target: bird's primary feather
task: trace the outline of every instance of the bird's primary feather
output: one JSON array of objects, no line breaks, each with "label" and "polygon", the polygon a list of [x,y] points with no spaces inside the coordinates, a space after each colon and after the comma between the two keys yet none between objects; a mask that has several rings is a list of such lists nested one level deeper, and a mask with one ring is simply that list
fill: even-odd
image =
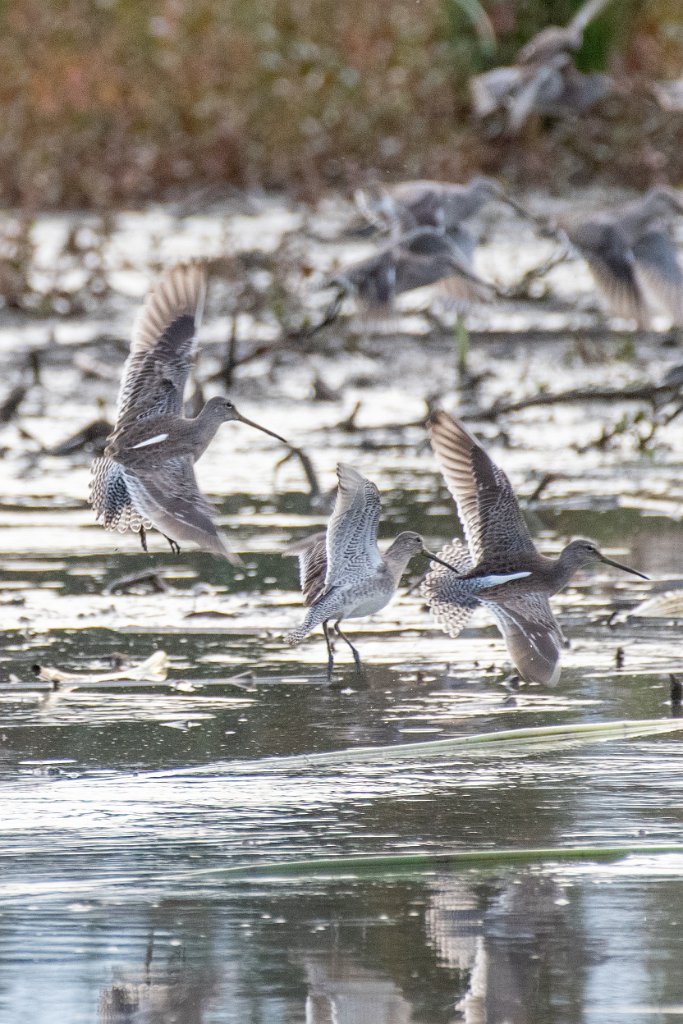
[{"label": "bird's primary feather", "polygon": [[380,496],[376,485],[346,464],[338,464],[338,488],[334,509],[327,528],[326,537],[327,570],[325,580],[325,590],[329,589],[341,583],[347,585],[363,579],[381,566],[381,558],[377,546],[377,537],[381,508]]},{"label": "bird's primary feather", "polygon": [[535,548],[508,477],[492,460],[477,441],[461,423],[443,412],[437,412],[430,419],[428,424],[433,450],[449,489],[456,503],[460,519],[464,529],[472,562],[475,566],[482,561],[498,562],[497,567],[504,571],[510,562],[526,555],[535,554]]}]

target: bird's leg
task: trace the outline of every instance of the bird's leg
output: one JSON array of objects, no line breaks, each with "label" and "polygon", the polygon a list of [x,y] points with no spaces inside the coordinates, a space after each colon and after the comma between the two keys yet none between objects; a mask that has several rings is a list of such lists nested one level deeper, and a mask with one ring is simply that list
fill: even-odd
[{"label": "bird's leg", "polygon": [[143,525],[141,524],[139,534],[142,548],[145,553],[149,552],[148,551],[146,536],[146,531]]},{"label": "bird's leg", "polygon": [[177,542],[172,539],[164,534],[164,535],[170,546],[172,551],[175,555],[179,555],[181,550]]},{"label": "bird's leg", "polygon": [[332,641],[328,632],[327,621],[323,621],[322,625],[328,652],[327,675],[328,681],[331,681],[333,672],[334,656]]},{"label": "bird's leg", "polygon": [[362,674],[362,665],[359,653],[349,639],[341,629],[340,626],[340,619],[335,624],[335,628],[337,635],[343,639],[351,649],[354,659],[357,674]]}]

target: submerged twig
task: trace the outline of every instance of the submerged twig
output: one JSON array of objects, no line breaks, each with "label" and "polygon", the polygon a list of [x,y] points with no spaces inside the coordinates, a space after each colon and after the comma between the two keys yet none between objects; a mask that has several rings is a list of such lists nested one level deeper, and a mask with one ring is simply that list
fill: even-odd
[{"label": "submerged twig", "polygon": [[311,500],[315,500],[319,498],[321,494],[321,490],[317,476],[310,458],[303,449],[292,446],[290,446],[290,450],[283,458],[279,460],[275,467],[275,473],[294,457],[298,458],[300,462],[309,485],[309,491]]},{"label": "submerged twig", "polygon": [[136,587],[144,585],[149,592],[162,593],[169,593],[172,589],[157,570],[144,570],[142,571],[117,577],[104,587],[102,593],[108,595],[119,593],[129,593]]},{"label": "submerged twig", "polygon": [[545,277],[559,265],[567,260],[570,255],[566,248],[561,252],[552,254],[541,264],[526,271],[517,282],[502,291],[502,296],[508,300],[528,298],[530,286],[537,281]]},{"label": "submerged twig", "polygon": [[672,397],[680,391],[680,384],[663,383],[657,384],[639,385],[621,388],[579,388],[557,393],[542,393],[514,402],[496,402],[488,409],[473,410],[469,414],[470,419],[485,420],[494,420],[499,416],[533,407],[596,401],[605,402],[620,401],[624,402],[635,401],[649,401],[655,404],[659,397]]},{"label": "submerged twig", "polygon": [[106,440],[113,430],[113,426],[109,421],[102,419],[97,419],[88,424],[56,446],[45,450],[45,454],[56,456],[64,456],[88,448],[101,453],[104,449]]},{"label": "submerged twig", "polygon": [[530,503],[539,499],[542,493],[547,487],[547,486],[557,478],[558,474],[553,472],[545,472],[533,491],[526,500]]},{"label": "submerged twig", "polygon": [[0,422],[5,423],[9,422],[16,414],[29,389],[26,385],[19,384],[12,388],[5,400],[0,405]]},{"label": "submerged twig", "polygon": [[231,325],[225,361],[219,373],[226,388],[230,388],[233,383],[235,364],[236,366],[237,340],[237,319],[234,315],[231,319]]}]

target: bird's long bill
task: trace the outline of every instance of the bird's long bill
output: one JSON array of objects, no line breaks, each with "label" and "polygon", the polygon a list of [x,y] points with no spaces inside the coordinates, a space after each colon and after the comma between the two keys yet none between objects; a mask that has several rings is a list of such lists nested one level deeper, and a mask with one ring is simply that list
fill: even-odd
[{"label": "bird's long bill", "polygon": [[292,447],[288,441],[278,434],[252,421],[238,413],[237,417],[238,421],[269,435],[278,440],[290,448]]},{"label": "bird's long bill", "polygon": [[506,195],[504,202],[514,210],[519,215],[524,219],[525,219],[540,226],[547,226],[547,223],[544,219],[533,213],[515,200]]},{"label": "bird's long bill", "polygon": [[449,569],[458,575],[462,575],[458,570],[458,569],[442,559],[424,547],[421,553],[429,559],[436,562]]},{"label": "bird's long bill", "polygon": [[626,572],[637,576],[645,580],[651,579],[647,575],[609,558],[604,555],[600,554],[600,558],[602,562]]}]

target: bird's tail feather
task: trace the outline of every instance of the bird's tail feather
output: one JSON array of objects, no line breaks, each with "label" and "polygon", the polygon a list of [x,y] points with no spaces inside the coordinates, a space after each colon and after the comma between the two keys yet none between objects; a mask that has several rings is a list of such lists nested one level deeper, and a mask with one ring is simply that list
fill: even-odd
[{"label": "bird's tail feather", "polygon": [[331,619],[337,619],[342,616],[344,609],[343,601],[340,597],[337,588],[332,588],[310,607],[301,625],[287,633],[284,640],[290,645],[294,646],[301,642],[309,633],[319,625]]},{"label": "bird's tail feather", "polygon": [[307,628],[305,622],[298,627],[292,630],[284,636],[285,642],[291,646],[295,646],[302,642],[307,635],[311,631]]}]

